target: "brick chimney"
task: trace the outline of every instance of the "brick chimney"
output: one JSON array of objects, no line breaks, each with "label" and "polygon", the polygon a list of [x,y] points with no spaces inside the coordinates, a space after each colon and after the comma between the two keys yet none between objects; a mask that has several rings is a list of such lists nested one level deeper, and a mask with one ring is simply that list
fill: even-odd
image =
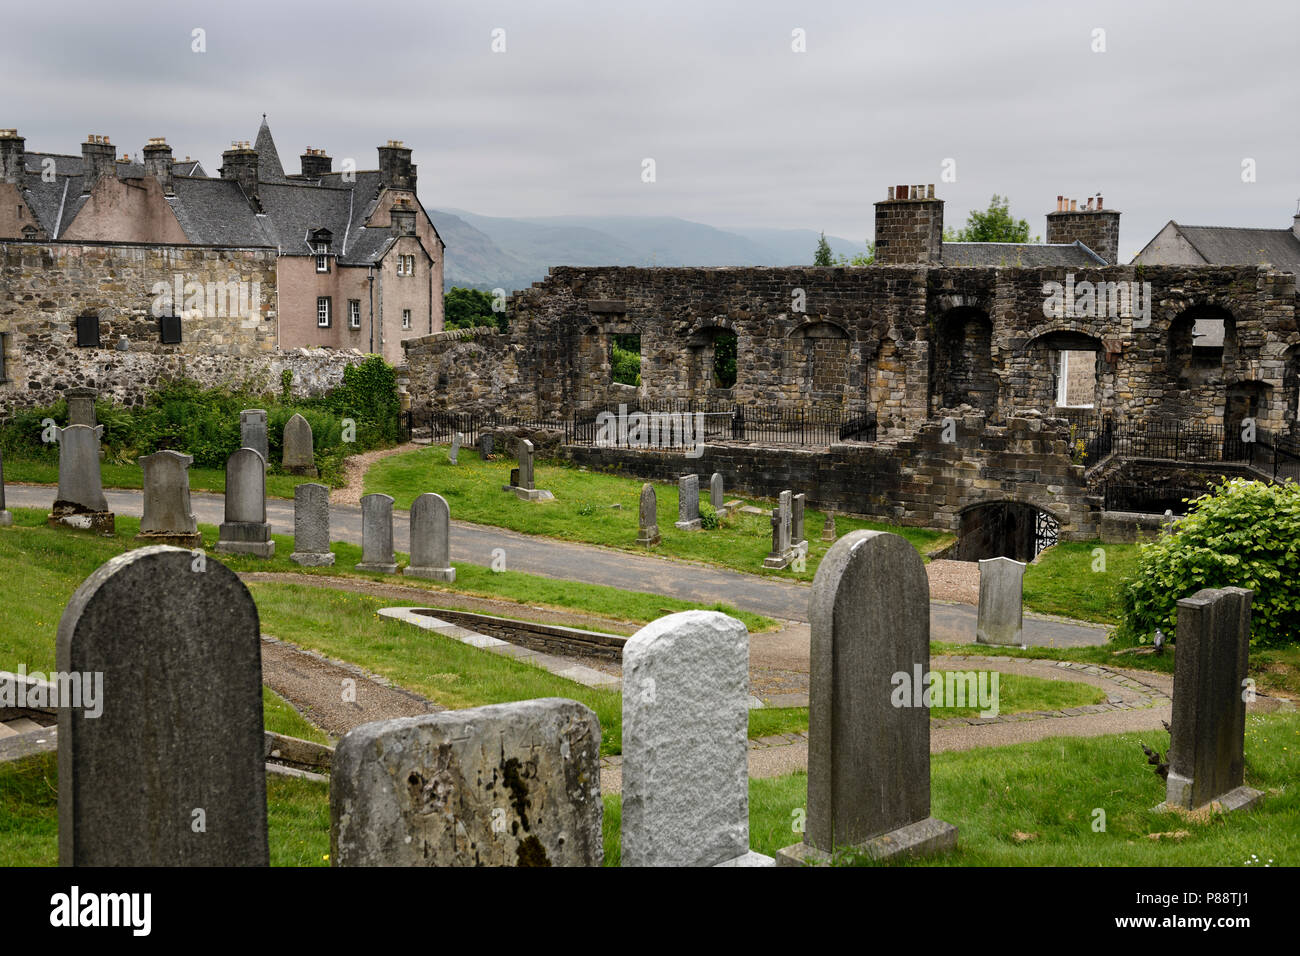
[{"label": "brick chimney", "polygon": [[101,177],[116,175],[116,152],[107,135],[90,134],[81,147],[83,166],[82,192],[88,194]]},{"label": "brick chimney", "polygon": [[935,198],[933,184],[926,185],[900,185],[889,188],[886,200],[875,203],[875,263],[881,265],[938,265],[942,254],[943,212],[944,201]]},{"label": "brick chimney", "polygon": [[17,185],[21,190],[25,181],[25,138],[19,136],[16,129],[0,129],[0,181]]},{"label": "brick chimney", "polygon": [[170,195],[174,194],[173,177],[173,163],[172,150],[163,137],[156,137],[150,139],[142,150],[144,172],[146,176],[152,176],[157,179],[165,194]]},{"label": "brick chimney", "polygon": [[389,140],[387,145],[378,147],[379,163],[382,187],[409,190],[415,193],[417,179],[416,166],[411,163],[412,150],[399,141]]},{"label": "brick chimney", "polygon": [[317,179],[332,171],[332,159],[326,154],[324,149],[314,149],[309,146],[301,156],[301,173],[303,177]]},{"label": "brick chimney", "polygon": [[238,182],[252,205],[260,211],[260,203],[258,197],[258,185],[259,159],[257,151],[253,149],[247,141],[235,141],[231,148],[222,153],[222,165],[219,170],[220,178]]},{"label": "brick chimney", "polygon": [[414,207],[409,200],[404,197],[395,202],[390,210],[390,217],[394,233],[398,236],[416,236],[415,224],[416,214]]},{"label": "brick chimney", "polygon": [[1104,208],[1104,198],[1100,194],[1087,200],[1084,208],[1079,208],[1079,201],[1058,196],[1056,210],[1047,214],[1047,226],[1046,243],[1051,244],[1067,244],[1079,241],[1103,258],[1108,265],[1117,265],[1120,211]]}]

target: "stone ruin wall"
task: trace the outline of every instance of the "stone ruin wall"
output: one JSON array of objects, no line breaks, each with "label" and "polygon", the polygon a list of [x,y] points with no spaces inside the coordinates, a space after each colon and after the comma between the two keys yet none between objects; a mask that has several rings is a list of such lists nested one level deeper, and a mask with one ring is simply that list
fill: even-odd
[{"label": "stone ruin wall", "polygon": [[[0,242],[0,325],[5,359],[0,391],[0,419],[15,409],[53,403],[68,387],[87,386],[124,405],[138,405],[166,379],[185,376],[208,386],[250,386],[278,392],[283,369],[294,373],[293,392],[298,395],[320,394],[341,383],[344,367],[365,360],[361,352],[318,349],[278,350],[276,250],[96,243],[30,243]],[[243,282],[250,300],[255,289],[259,294],[248,315],[182,313],[182,343],[162,345],[157,318],[152,313],[155,282],[173,283],[176,275],[198,284]],[[101,348],[76,346],[76,319],[87,312],[99,315]],[[124,336],[127,350],[117,347]]]},{"label": "stone ruin wall", "polygon": [[[416,418],[431,411],[502,412],[529,417],[568,416],[575,410],[627,402],[630,389],[610,382],[611,340],[617,333],[641,336],[642,383],[635,393],[643,401],[682,400],[736,404],[757,410],[827,408],[847,417],[874,413],[884,435],[913,431],[945,409],[969,404],[999,423],[1030,408],[1049,415],[1055,404],[1053,353],[1064,348],[1096,353],[1095,408],[1122,418],[1172,417],[1184,423],[1224,424],[1230,392],[1248,396],[1261,427],[1284,430],[1294,422],[1300,373],[1295,281],[1292,274],[1254,267],[944,268],[871,266],[858,268],[554,268],[546,279],[510,299],[508,333],[429,335],[406,344]],[[1152,297],[1150,326],[1134,329],[1130,318],[1048,318],[1043,313],[1045,281],[1065,282],[1069,272],[1077,281],[1150,282]],[[1193,309],[1230,317],[1232,340],[1218,368],[1189,371],[1170,360],[1190,339]],[[726,332],[737,335],[737,382],[727,390],[713,383],[713,341]]]}]

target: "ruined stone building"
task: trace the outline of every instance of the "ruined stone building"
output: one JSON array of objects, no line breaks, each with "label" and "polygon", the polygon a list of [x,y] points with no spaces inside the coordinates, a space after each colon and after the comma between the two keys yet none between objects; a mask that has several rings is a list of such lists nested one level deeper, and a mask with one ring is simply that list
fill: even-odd
[{"label": "ruined stone building", "polygon": [[[339,171],[323,149],[307,148],[298,173],[285,173],[265,116],[254,143],[237,142],[224,152],[218,177],[210,177],[195,160],[176,161],[163,138],[149,140],[135,162],[119,157],[108,136],[88,136],[79,156],[27,151],[16,129],[0,130],[0,252],[4,283],[0,290],[0,397],[23,404],[43,400],[60,387],[81,383],[123,391],[106,368],[124,360],[111,349],[151,353],[160,358],[148,368],[162,372],[186,363],[196,367],[226,359],[235,366],[259,354],[321,349],[380,353],[392,363],[402,359],[401,341],[442,330],[444,245],[417,196],[417,173],[410,148],[394,140],[378,148],[378,170],[357,170],[349,159]],[[313,363],[338,366],[342,357],[317,357]]]}]

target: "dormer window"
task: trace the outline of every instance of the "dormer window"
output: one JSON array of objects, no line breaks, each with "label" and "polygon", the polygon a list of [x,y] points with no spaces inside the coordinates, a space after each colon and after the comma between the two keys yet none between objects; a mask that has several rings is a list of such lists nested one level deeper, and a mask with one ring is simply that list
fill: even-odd
[{"label": "dormer window", "polygon": [[320,273],[328,273],[330,269],[330,257],[332,241],[332,233],[327,229],[317,229],[310,234],[310,244],[315,256],[315,272]]},{"label": "dormer window", "polygon": [[37,237],[37,231],[35,227],[31,226],[25,226],[22,230],[22,237],[24,241],[35,241]]}]

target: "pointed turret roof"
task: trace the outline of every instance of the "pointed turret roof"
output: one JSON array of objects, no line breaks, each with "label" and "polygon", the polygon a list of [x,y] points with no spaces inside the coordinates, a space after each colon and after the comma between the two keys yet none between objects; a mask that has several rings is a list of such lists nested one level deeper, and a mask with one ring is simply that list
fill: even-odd
[{"label": "pointed turret roof", "polygon": [[288,182],[264,113],[263,119],[257,135],[254,147],[258,154],[258,178],[259,182],[278,183]]}]

